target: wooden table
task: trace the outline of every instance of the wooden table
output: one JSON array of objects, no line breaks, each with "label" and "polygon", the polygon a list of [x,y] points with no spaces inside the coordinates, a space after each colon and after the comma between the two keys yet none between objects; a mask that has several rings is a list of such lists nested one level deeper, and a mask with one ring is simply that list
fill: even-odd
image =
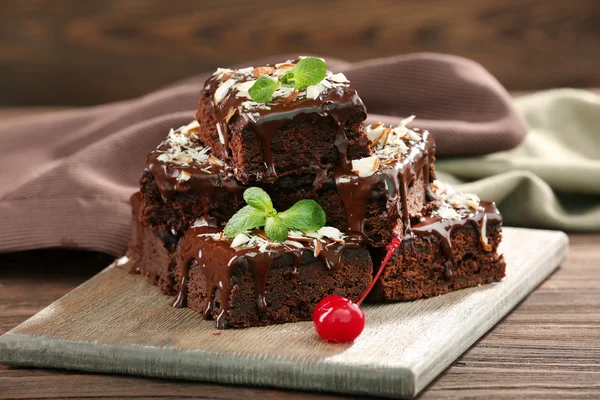
[{"label": "wooden table", "polygon": [[[421,399],[502,398],[558,399],[569,398],[600,398],[600,234],[570,234],[570,254],[560,269],[452,365],[421,395]],[[0,399],[43,398],[189,398],[193,397],[227,399],[252,398],[322,398],[320,394],[289,392],[279,390],[232,387],[199,383],[170,381],[123,376],[99,375],[77,372],[16,368],[0,366]],[[88,252],[57,250],[35,251],[0,255],[0,335],[19,324],[93,275],[112,261],[109,256]],[[15,110],[0,110],[0,118],[23,113]]]}]

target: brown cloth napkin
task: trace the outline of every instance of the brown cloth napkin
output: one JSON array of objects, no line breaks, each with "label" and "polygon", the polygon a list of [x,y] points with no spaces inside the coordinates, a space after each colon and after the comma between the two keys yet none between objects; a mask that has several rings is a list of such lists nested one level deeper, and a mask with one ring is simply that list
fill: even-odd
[{"label": "brown cloth napkin", "polygon": [[[203,83],[209,74],[204,74],[136,99],[59,113],[15,119],[0,124],[0,252],[5,252],[50,247],[68,247],[102,251],[117,256],[123,254],[130,236],[131,211],[128,199],[137,189],[147,154],[165,138],[170,128],[182,126],[192,120]],[[527,131],[524,121],[513,106],[507,93],[497,81],[479,64],[459,57],[424,53],[352,63],[327,58],[330,70],[345,73],[366,104],[371,122],[399,123],[400,119],[414,114],[418,117],[413,126],[431,130],[437,142],[437,154],[442,155],[467,155],[486,154],[513,148],[523,139]],[[292,57],[282,56],[247,64],[258,65],[263,61],[278,62]]]}]

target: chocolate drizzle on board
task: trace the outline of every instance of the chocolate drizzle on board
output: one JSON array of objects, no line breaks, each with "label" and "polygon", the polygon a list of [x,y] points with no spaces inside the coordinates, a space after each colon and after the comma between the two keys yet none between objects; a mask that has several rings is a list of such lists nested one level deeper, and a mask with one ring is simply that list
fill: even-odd
[{"label": "chocolate drizzle on board", "polygon": [[[205,224],[187,229],[181,240],[177,256],[177,269],[181,277],[179,283],[178,293],[173,304],[177,309],[187,306],[188,286],[192,262],[195,261],[205,281],[207,296],[203,314],[204,319],[212,319],[214,309],[217,313],[216,324],[218,329],[226,329],[228,310],[230,306],[231,294],[236,285],[235,278],[244,267],[244,263],[248,264],[251,269],[255,283],[257,312],[264,312],[268,304],[266,293],[266,284],[269,272],[273,264],[286,255],[291,255],[293,260],[293,266],[298,267],[305,264],[305,252],[314,253],[313,239],[295,241],[303,246],[287,244],[266,246],[263,248],[258,244],[247,247],[232,248],[229,241],[214,237],[220,235],[219,229]],[[333,242],[327,238],[317,256],[328,269],[336,269],[341,266],[343,251],[348,248],[357,248],[361,245],[351,239],[343,243]],[[218,308],[215,302],[215,295],[218,290]]]}]

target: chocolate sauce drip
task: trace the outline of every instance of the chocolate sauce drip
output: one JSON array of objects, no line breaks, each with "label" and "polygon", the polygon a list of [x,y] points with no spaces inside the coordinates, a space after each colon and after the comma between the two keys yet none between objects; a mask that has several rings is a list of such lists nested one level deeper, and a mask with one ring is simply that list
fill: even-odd
[{"label": "chocolate sauce drip", "polygon": [[[266,295],[266,284],[269,272],[272,266],[285,256],[290,255],[293,261],[291,266],[298,267],[305,263],[305,252],[314,253],[313,240],[298,242],[304,246],[300,248],[289,245],[275,247],[270,246],[263,250],[257,245],[245,248],[231,248],[229,242],[218,239],[206,234],[217,233],[219,229],[206,225],[189,228],[181,239],[177,261],[177,267],[181,275],[179,290],[172,306],[179,308],[187,306],[187,295],[191,262],[195,261],[206,282],[207,288],[206,306],[203,315],[205,319],[210,319],[215,309],[219,310],[216,320],[218,329],[225,329],[227,325],[227,315],[230,305],[231,293],[236,284],[236,274],[246,266],[250,267],[254,276],[257,299],[256,306],[259,313],[264,312],[268,303]],[[352,240],[342,243],[338,243],[327,240],[318,256],[321,261],[327,268],[334,269],[340,267],[343,251],[347,248],[358,248],[360,244]],[[219,304],[218,309],[215,304],[215,294],[219,292]]]},{"label": "chocolate sauce drip", "polygon": [[[158,190],[165,201],[169,200],[178,192],[185,193],[191,191],[199,194],[204,211],[204,215],[211,215],[210,211],[219,208],[222,202],[231,201],[230,196],[235,196],[239,201],[246,187],[236,180],[227,166],[208,161],[200,165],[180,166],[173,163],[160,161],[158,157],[162,154],[160,150],[165,150],[167,146],[149,154],[147,161],[147,169],[153,176],[157,184]],[[190,179],[184,180],[178,178],[183,173],[188,175]]]},{"label": "chocolate sauce drip", "polygon": [[[434,143],[428,132],[423,132],[423,140],[409,149],[407,155],[398,160],[385,161],[373,175],[366,177],[360,177],[351,171],[350,167],[334,169],[333,176],[338,193],[345,207],[349,226],[349,235],[362,238],[365,243],[371,244],[364,232],[364,225],[369,201],[377,199],[382,195],[386,197],[388,217],[392,223],[400,219],[403,225],[404,236],[410,232],[410,219],[408,203],[408,189],[413,181],[423,175],[427,191],[429,187],[429,173],[435,147]],[[347,158],[345,154],[341,154],[342,159]],[[343,146],[338,146],[341,153]],[[425,193],[428,197],[432,195]]]},{"label": "chocolate sauce drip", "polygon": [[[354,89],[348,86],[342,87],[335,87],[323,93],[315,99],[304,98],[291,101],[278,101],[267,104],[268,110],[264,107],[248,110],[243,107],[243,103],[252,100],[245,97],[237,97],[235,91],[231,89],[227,97],[217,105],[213,105],[213,113],[217,121],[218,129],[224,149],[223,153],[217,155],[227,160],[230,140],[230,131],[229,126],[239,118],[243,121],[242,125],[251,130],[261,142],[263,157],[268,174],[261,180],[272,183],[277,177],[277,171],[273,159],[272,140],[281,129],[290,122],[315,121],[317,117],[331,117],[340,128],[344,128],[356,108],[365,109],[362,101]],[[212,77],[207,81],[206,92],[213,95],[222,82],[216,77]],[[241,83],[255,78],[249,76],[241,76],[235,80]],[[225,122],[231,109],[237,110],[236,114],[229,121]]]},{"label": "chocolate sauce drip", "polygon": [[440,238],[443,254],[445,258],[445,275],[446,279],[450,279],[453,272],[449,269],[453,254],[452,241],[452,234],[455,229],[463,228],[467,225],[471,225],[475,230],[479,236],[487,235],[487,232],[481,231],[481,225],[485,216],[488,222],[497,224],[502,222],[502,217],[494,203],[481,201],[480,205],[483,209],[458,220],[447,219],[443,220],[436,215],[430,215],[423,218],[421,222],[412,227],[412,233],[416,236],[422,238],[429,235],[434,235]]}]

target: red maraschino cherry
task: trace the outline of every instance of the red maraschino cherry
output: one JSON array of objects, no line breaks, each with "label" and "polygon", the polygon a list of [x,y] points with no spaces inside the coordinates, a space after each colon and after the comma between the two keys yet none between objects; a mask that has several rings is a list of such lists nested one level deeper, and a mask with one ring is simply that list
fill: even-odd
[{"label": "red maraschino cherry", "polygon": [[318,335],[325,340],[331,342],[338,343],[353,342],[362,332],[365,325],[365,317],[360,306],[374,286],[392,255],[401,243],[398,238],[394,238],[386,248],[387,252],[382,262],[376,275],[369,286],[358,301],[355,303],[348,299],[341,296],[332,295],[326,297],[319,302],[315,308],[313,314],[313,322]]},{"label": "red maraschino cherry", "polygon": [[330,295],[326,297],[318,303],[313,313],[313,319],[315,328],[320,337],[328,341],[336,343],[349,342],[354,341],[364,329],[365,322],[365,318],[364,314],[358,305],[347,299],[341,296]]}]

